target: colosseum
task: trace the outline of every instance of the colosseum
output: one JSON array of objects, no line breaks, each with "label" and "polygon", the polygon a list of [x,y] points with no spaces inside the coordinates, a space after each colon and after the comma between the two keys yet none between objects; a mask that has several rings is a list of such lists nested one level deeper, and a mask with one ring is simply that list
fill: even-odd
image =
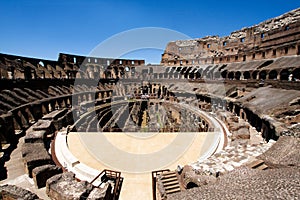
[{"label": "colosseum", "polygon": [[103,58],[60,53],[57,60],[40,59],[4,54],[0,54],[0,143],[0,199],[113,199],[158,199],[299,199],[300,182],[300,8],[253,26],[236,31],[225,37],[211,36],[190,40],[169,41],[162,56],[160,65],[145,65],[145,61],[136,59]]}]

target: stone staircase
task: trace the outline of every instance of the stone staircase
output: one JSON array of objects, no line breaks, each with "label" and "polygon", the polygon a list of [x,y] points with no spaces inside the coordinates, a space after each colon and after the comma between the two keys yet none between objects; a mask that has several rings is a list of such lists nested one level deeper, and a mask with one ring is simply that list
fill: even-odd
[{"label": "stone staircase", "polygon": [[165,172],[161,174],[161,179],[165,190],[167,195],[175,193],[181,191],[178,179],[175,171],[170,171],[172,172]]}]

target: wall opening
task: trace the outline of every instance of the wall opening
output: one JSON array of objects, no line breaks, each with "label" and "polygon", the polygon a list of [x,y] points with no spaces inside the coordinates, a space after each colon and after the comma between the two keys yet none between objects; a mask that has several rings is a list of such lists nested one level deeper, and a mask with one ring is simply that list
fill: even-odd
[{"label": "wall opening", "polygon": [[223,79],[226,79],[227,75],[227,70],[226,70],[222,72],[221,71],[221,75]]},{"label": "wall opening", "polygon": [[236,80],[240,80],[241,75],[241,71],[240,73],[239,71],[235,73],[235,78]]},{"label": "wall opening", "polygon": [[275,70],[273,70],[269,72],[269,79],[274,80],[276,80],[278,75],[277,71]]},{"label": "wall opening", "polygon": [[265,70],[264,70],[260,72],[259,75],[259,79],[261,79],[265,80],[266,78],[266,76],[267,74]]},{"label": "wall opening", "polygon": [[295,69],[293,72],[292,72],[294,80],[296,81],[300,81],[300,68]]},{"label": "wall opening", "polygon": [[288,80],[289,74],[288,70],[286,69],[285,69],[281,71],[280,74],[280,80]]},{"label": "wall opening", "polygon": [[233,72],[229,72],[228,77],[231,81],[232,80],[234,79],[234,73]]},{"label": "wall opening", "polygon": [[247,71],[243,73],[244,80],[245,78],[246,80],[252,78],[250,76],[250,72]]},{"label": "wall opening", "polygon": [[255,71],[252,73],[252,79],[257,79],[257,73],[259,72]]},{"label": "wall opening", "polygon": [[284,51],[286,55],[287,53],[288,55],[289,50],[288,47],[285,47]]},{"label": "wall opening", "polygon": [[290,27],[289,26],[285,26],[284,30],[286,31],[290,29]]},{"label": "wall opening", "polygon": [[186,189],[189,189],[194,188],[199,186],[193,182],[189,182],[186,187]]}]

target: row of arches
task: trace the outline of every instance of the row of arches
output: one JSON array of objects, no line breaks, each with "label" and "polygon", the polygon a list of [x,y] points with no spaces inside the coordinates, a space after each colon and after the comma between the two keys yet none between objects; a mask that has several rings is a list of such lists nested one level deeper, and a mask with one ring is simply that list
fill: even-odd
[{"label": "row of arches", "polygon": [[262,80],[260,79],[267,80],[265,79],[274,80],[288,80],[292,81],[293,80],[297,81],[300,80],[300,68],[295,68],[297,69],[283,69],[281,70],[277,69],[269,70],[253,71],[251,72],[247,71],[243,72],[237,71],[233,72],[228,72],[226,71],[222,72],[222,77],[226,79],[235,80],[241,80],[254,79],[254,80],[258,79]]},{"label": "row of arches", "polygon": [[165,72],[159,74],[155,76],[155,78],[176,79],[220,79],[220,78],[224,79],[235,80],[249,80],[247,79],[259,80],[263,79],[264,80],[268,79],[269,80],[281,80],[300,81],[300,68],[295,68],[275,69],[265,70],[243,71],[234,71],[222,70],[227,67],[225,65],[220,67],[216,65],[217,66],[208,66],[205,68],[181,67],[167,67]]}]

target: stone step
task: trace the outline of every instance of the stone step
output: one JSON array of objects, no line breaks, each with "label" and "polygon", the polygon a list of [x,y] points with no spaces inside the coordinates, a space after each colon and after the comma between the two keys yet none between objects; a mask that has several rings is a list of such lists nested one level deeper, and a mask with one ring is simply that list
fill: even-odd
[{"label": "stone step", "polygon": [[178,188],[179,188],[180,191],[180,187],[178,183],[177,184],[166,186],[164,187],[166,191],[172,190]]},{"label": "stone step", "polygon": [[161,173],[161,175],[165,175],[176,174],[174,171],[168,171],[170,172],[165,172]]},{"label": "stone step", "polygon": [[162,179],[163,184],[164,183],[174,181],[176,181],[174,180],[178,181],[177,177],[173,177],[166,179]]},{"label": "stone step", "polygon": [[264,162],[263,160],[255,160],[253,161],[247,165],[251,168],[256,168],[261,165],[265,163]]},{"label": "stone step", "polygon": [[172,194],[178,192],[180,192],[180,188],[176,188],[171,190],[166,191],[167,196],[168,194]]},{"label": "stone step", "polygon": [[167,182],[166,182],[162,184],[166,187],[167,186],[179,184],[178,180],[176,180],[178,179]]},{"label": "stone step", "polygon": [[174,177],[178,177],[177,176],[175,172],[171,173],[169,173],[167,174],[163,173],[162,175],[162,179],[166,179]]}]

